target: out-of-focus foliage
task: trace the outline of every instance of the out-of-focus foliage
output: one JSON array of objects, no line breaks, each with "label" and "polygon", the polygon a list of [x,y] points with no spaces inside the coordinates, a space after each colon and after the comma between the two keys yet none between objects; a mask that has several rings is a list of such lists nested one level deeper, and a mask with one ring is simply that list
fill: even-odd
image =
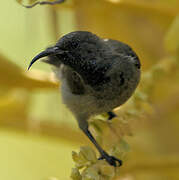
[{"label": "out-of-focus foliage", "polygon": [[[83,147],[79,153],[72,152],[75,166],[72,171],[71,178],[76,180],[81,179],[85,180],[90,179],[97,180],[101,179],[124,180],[179,180],[179,145],[178,141],[179,137],[179,58],[179,0],[173,0],[67,0],[61,4],[53,6],[39,6],[28,10],[18,4],[32,5],[37,0],[14,0],[14,2],[2,1],[0,13],[1,20],[0,69],[0,130],[7,132],[0,134],[1,141],[0,156],[2,155],[0,169],[0,179],[13,180],[33,179],[37,177],[49,179],[64,179],[64,174],[60,176],[59,172],[63,172],[64,168],[69,167],[67,176],[70,176],[70,170],[74,165],[64,157],[71,158],[65,147],[76,148],[89,142],[74,126],[77,127],[72,116],[61,103],[60,95],[58,89],[58,84],[45,65],[36,64],[29,73],[26,69],[33,55],[55,42],[60,36],[74,30],[85,30],[93,32],[102,37],[116,39],[127,43],[138,53],[142,66],[142,76],[140,84],[132,98],[126,104],[114,110],[118,116],[108,123],[105,114],[94,118],[90,120],[90,129],[100,144],[110,153],[122,159],[125,165],[116,169],[110,166],[104,161],[97,160],[98,156],[91,148]],[[10,130],[18,131],[20,135],[10,135]],[[58,141],[60,148],[58,155],[58,146],[49,142]],[[37,134],[34,136],[24,136],[24,132]],[[45,159],[51,159],[54,163],[47,165]],[[23,168],[19,174],[18,166]],[[28,141],[20,141],[22,137]],[[42,138],[49,140],[44,143]],[[48,139],[45,135],[51,135]]]},{"label": "out-of-focus foliage", "polygon": [[166,48],[169,52],[174,54],[178,56],[179,46],[179,38],[178,34],[179,30],[179,15],[177,16],[176,16],[171,25],[171,27],[168,32],[166,36],[165,41]]}]

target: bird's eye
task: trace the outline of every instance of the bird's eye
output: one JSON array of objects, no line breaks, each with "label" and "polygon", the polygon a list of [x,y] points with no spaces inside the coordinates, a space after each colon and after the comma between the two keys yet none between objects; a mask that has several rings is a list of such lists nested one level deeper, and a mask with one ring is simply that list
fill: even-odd
[{"label": "bird's eye", "polygon": [[90,54],[93,52],[90,50],[86,51]]}]

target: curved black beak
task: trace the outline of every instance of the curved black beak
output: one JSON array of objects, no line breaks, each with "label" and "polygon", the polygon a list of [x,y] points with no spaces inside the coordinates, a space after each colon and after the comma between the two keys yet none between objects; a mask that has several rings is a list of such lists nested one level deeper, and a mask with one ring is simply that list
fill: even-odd
[{"label": "curved black beak", "polygon": [[51,47],[53,48],[48,48],[44,51],[43,51],[33,58],[29,65],[28,70],[29,70],[32,65],[39,59],[50,55],[60,54],[64,52],[62,51],[57,47]]}]

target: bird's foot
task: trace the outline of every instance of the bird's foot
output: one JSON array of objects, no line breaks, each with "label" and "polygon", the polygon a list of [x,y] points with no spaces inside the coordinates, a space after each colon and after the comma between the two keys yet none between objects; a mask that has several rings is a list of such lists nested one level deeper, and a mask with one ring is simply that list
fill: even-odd
[{"label": "bird's foot", "polygon": [[105,151],[102,156],[97,160],[100,160],[105,159],[109,164],[115,167],[123,166],[122,165],[122,160],[116,158],[116,157],[108,155]]}]

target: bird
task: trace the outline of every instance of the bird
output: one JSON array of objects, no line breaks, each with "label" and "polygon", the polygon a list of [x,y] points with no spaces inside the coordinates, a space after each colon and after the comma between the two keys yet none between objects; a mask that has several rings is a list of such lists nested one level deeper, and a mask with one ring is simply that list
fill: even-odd
[{"label": "bird", "polygon": [[125,103],[132,95],[139,84],[141,71],[141,64],[139,58],[129,45],[126,44],[117,40],[109,39],[104,39],[91,32],[85,31],[74,31],[62,36],[55,45],[47,48],[32,59],[27,70],[38,60],[44,57],[48,57],[42,61],[53,66],[55,74],[61,83],[60,90],[63,102],[72,113],[76,119],[79,127],[92,142],[99,152],[101,157],[98,159],[104,159],[110,165],[115,167],[122,165],[122,161],[114,156],[108,154],[98,143],[90,131],[88,121],[90,118],[103,113],[108,113],[110,118],[111,119],[116,116],[113,109]]}]

